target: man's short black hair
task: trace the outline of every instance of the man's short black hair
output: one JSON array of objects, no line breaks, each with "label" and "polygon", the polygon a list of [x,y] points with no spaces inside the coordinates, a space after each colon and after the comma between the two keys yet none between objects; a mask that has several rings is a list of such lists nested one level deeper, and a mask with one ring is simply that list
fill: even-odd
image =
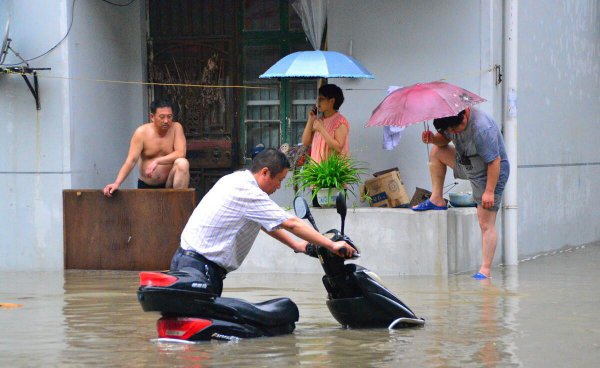
[{"label": "man's short black hair", "polygon": [[442,118],[434,119],[433,124],[435,128],[439,133],[443,133],[445,131],[449,128],[455,127],[461,124],[463,120],[465,114],[465,110],[463,110],[456,115]]},{"label": "man's short black hair", "polygon": [[250,170],[253,174],[257,173],[265,167],[269,169],[271,177],[274,177],[280,173],[285,169],[289,169],[291,167],[290,163],[285,154],[280,151],[273,148],[267,148],[260,152],[253,158]]},{"label": "man's short black hair", "polygon": [[335,98],[335,103],[334,101],[333,109],[337,111],[340,107],[344,101],[344,96],[341,88],[334,84],[325,84],[319,88],[318,93],[328,99]]},{"label": "man's short black hair", "polygon": [[157,99],[152,102],[150,106],[150,113],[155,114],[157,109],[160,108],[170,108],[174,111],[173,104],[170,100],[166,99]]}]

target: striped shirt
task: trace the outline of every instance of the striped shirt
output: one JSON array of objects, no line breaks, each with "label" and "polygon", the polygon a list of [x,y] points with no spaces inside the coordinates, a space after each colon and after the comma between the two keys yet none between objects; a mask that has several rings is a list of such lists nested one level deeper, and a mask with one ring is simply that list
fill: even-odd
[{"label": "striped shirt", "polygon": [[267,232],[277,229],[286,220],[292,216],[271,200],[267,194],[260,189],[252,173],[247,170],[232,173],[221,178],[203,198],[190,217],[181,235],[181,247],[186,250],[194,250],[229,272],[239,268],[252,246],[262,226]]}]

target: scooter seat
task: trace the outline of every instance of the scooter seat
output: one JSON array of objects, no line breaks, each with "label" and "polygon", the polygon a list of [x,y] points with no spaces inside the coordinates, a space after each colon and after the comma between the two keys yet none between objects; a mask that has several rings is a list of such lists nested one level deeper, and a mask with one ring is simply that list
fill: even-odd
[{"label": "scooter seat", "polygon": [[212,318],[243,322],[244,320],[267,326],[274,326],[296,322],[299,318],[299,312],[295,303],[288,298],[279,298],[257,303],[251,303],[241,299],[234,298],[220,297],[200,292],[159,287],[143,287],[138,290],[138,299],[145,311],[155,311],[160,312],[164,315]]},{"label": "scooter seat", "polygon": [[214,302],[217,304],[233,309],[244,319],[267,326],[274,326],[284,324],[297,322],[299,318],[299,312],[295,303],[290,298],[279,298],[257,303],[251,303],[241,299],[222,297],[217,297]]}]

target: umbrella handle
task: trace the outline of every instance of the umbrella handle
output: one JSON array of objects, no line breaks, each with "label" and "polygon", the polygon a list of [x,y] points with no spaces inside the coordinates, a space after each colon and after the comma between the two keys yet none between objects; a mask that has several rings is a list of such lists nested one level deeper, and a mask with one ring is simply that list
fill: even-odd
[{"label": "umbrella handle", "polygon": [[[427,161],[430,162],[429,142],[426,143],[427,155]],[[429,130],[429,126],[428,121],[424,121],[423,123],[424,127],[424,130],[427,131]]]}]

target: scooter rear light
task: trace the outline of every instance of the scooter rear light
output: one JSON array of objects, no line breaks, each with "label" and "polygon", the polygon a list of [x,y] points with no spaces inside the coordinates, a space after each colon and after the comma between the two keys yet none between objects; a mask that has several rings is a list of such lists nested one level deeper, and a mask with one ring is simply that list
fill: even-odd
[{"label": "scooter rear light", "polygon": [[178,278],[174,276],[162,273],[156,272],[140,272],[139,277],[140,275],[140,286],[169,286],[173,284],[178,281]]},{"label": "scooter rear light", "polygon": [[186,340],[199,332],[212,325],[212,321],[207,319],[180,317],[162,317],[157,322],[157,329],[159,338],[170,338]]}]

